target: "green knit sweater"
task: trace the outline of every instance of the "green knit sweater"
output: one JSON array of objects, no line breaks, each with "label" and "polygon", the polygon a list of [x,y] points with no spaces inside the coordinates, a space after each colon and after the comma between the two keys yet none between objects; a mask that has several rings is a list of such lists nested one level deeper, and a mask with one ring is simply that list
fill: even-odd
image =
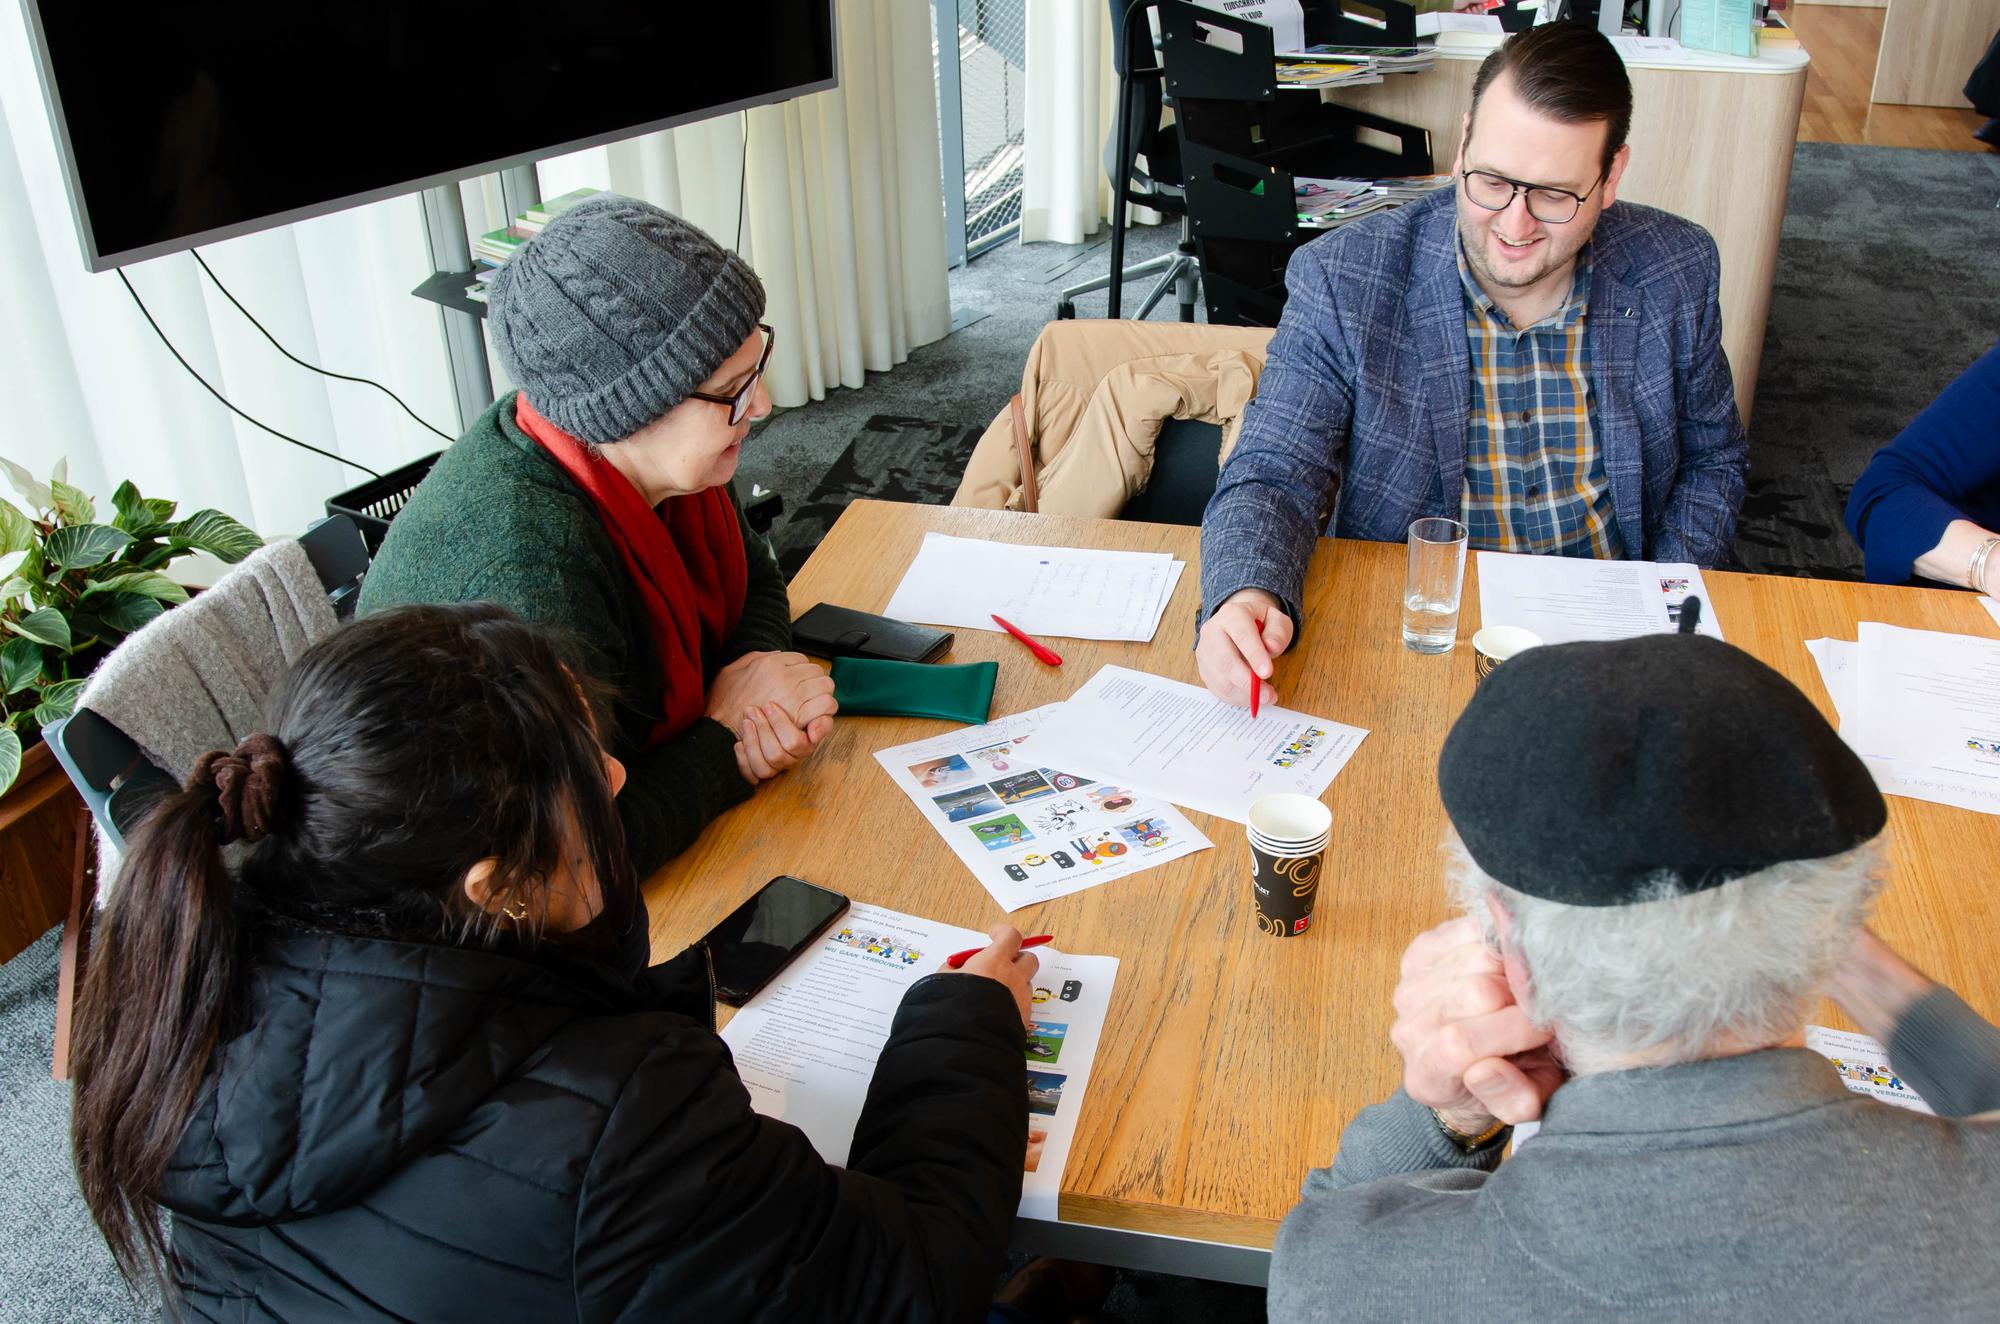
[{"label": "green knit sweater", "polygon": [[[359,607],[363,613],[401,604],[488,601],[506,606],[526,619],[560,628],[582,647],[587,668],[617,694],[612,752],[627,766],[628,781],[618,800],[633,864],[642,877],[691,844],[710,820],[751,794],[734,759],[735,733],[705,716],[651,750],[644,740],[663,709],[661,665],[643,606],[590,498],[514,423],[515,393],[509,393],[488,410],[442,457],[394,520],[364,583]],[[783,578],[768,545],[740,519],[749,570],[744,611],[736,633],[704,663],[705,678],[744,653],[791,648],[790,609]]]}]

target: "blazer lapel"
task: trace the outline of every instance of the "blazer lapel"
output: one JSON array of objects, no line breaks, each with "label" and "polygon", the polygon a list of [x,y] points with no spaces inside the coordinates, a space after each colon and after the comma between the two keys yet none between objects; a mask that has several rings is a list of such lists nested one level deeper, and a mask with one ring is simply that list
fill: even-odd
[{"label": "blazer lapel", "polygon": [[[1429,216],[1419,237],[1414,277],[1407,299],[1411,329],[1421,360],[1417,367],[1422,386],[1446,512],[1455,518],[1463,489],[1467,420],[1470,407],[1469,354],[1465,330],[1463,295],[1457,268],[1455,208],[1441,205]],[[1420,508],[1427,494],[1415,492],[1408,494]]]},{"label": "blazer lapel", "polygon": [[1640,430],[1633,403],[1633,382],[1644,293],[1624,280],[1625,268],[1614,253],[1595,253],[1586,334],[1591,349],[1593,388],[1596,397],[1595,438],[1603,457],[1624,552],[1628,558],[1641,559],[1647,556],[1643,485],[1644,474]]}]

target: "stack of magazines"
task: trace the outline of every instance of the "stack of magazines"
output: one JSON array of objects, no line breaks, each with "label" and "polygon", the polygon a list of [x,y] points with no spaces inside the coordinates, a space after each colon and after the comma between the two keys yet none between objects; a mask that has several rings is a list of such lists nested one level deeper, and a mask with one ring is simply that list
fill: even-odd
[{"label": "stack of magazines", "polygon": [[1417,73],[1433,69],[1435,62],[1434,50],[1429,46],[1403,47],[1372,47],[1319,44],[1300,52],[1285,53],[1277,58],[1276,81],[1280,87],[1316,89],[1379,83],[1386,74]]},{"label": "stack of magazines", "polygon": [[1399,207],[1451,184],[1454,177],[1448,174],[1402,178],[1375,179],[1295,177],[1295,188],[1299,228],[1333,229],[1374,213]]}]

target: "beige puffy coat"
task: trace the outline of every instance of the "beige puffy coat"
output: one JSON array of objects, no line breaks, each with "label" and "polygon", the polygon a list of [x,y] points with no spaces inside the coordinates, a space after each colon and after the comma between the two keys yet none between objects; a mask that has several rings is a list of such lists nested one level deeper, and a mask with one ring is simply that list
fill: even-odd
[{"label": "beige puffy coat", "polygon": [[[1039,511],[1113,519],[1148,482],[1159,430],[1168,418],[1188,418],[1222,426],[1224,459],[1235,442],[1244,409],[1255,392],[1272,329],[1265,328],[1096,320],[1065,320],[1048,323],[1031,348],[1023,373],[1019,400],[1034,461]],[[952,504],[999,509],[1026,509],[1020,462],[1009,406],[1000,412],[975,446]]]}]

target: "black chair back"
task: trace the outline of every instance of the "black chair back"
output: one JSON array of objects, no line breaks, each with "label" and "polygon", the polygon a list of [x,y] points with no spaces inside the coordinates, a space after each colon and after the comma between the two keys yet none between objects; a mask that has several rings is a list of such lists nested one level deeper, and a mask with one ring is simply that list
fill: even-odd
[{"label": "black chair back", "polygon": [[[1128,202],[1167,214],[1180,215],[1186,211],[1180,192],[1183,179],[1177,134],[1163,122],[1165,105],[1162,62],[1154,56],[1148,16],[1158,10],[1157,0],[1108,0],[1113,32],[1112,61],[1125,102],[1128,142],[1121,176],[1128,181]],[[1104,146],[1107,175],[1116,188],[1121,177],[1118,156],[1118,134],[1115,127]],[[1137,163],[1142,156],[1147,164],[1142,172]]]}]

